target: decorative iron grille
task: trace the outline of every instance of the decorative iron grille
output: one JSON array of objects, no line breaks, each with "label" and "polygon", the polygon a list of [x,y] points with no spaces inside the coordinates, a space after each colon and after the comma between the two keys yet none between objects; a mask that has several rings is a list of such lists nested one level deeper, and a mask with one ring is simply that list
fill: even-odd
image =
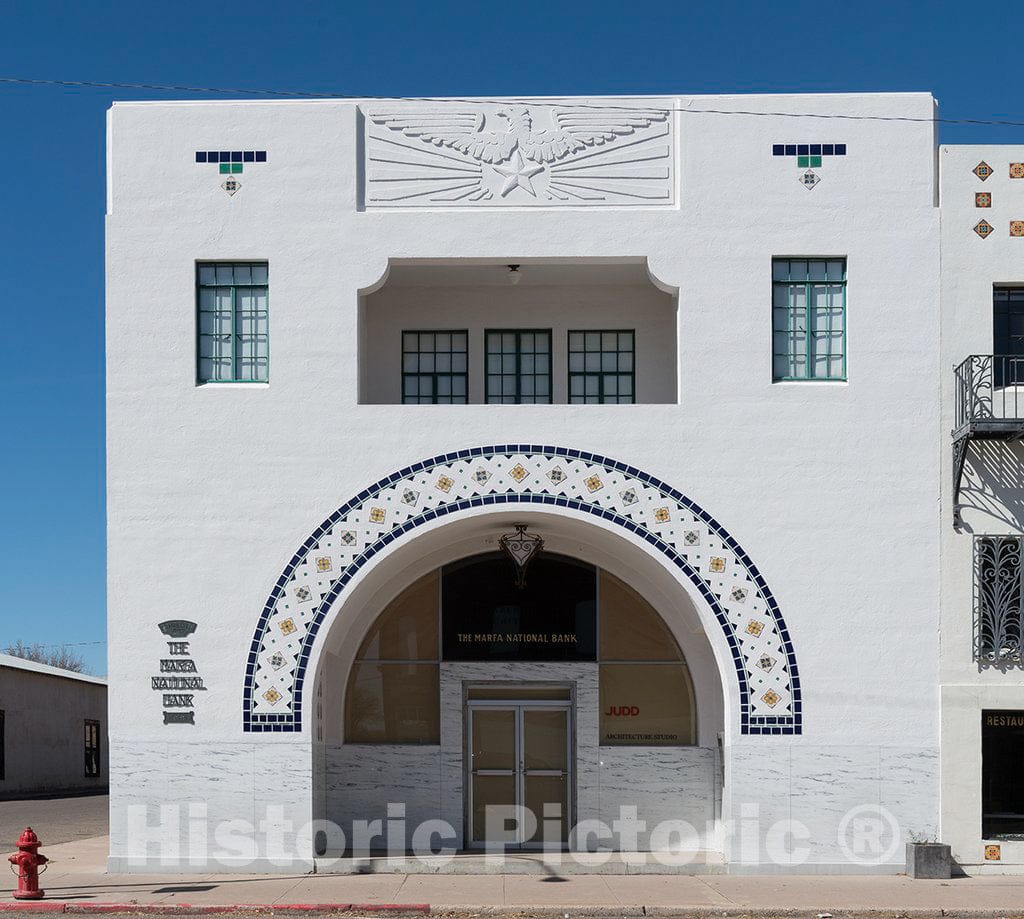
[{"label": "decorative iron grille", "polygon": [[988,663],[1020,663],[1022,659],[1022,565],[1021,560],[1022,536],[978,536],[974,542],[975,586],[975,660]]}]

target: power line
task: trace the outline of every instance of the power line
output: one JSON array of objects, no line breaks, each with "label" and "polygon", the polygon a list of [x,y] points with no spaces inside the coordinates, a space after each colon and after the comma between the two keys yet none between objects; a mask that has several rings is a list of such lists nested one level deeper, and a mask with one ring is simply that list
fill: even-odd
[{"label": "power line", "polygon": [[[31,643],[30,647],[43,648],[58,648],[73,647],[91,645],[106,644],[108,640],[94,640],[96,641],[76,642],[72,643],[68,642],[53,644],[47,644]],[[8,645],[8,647],[12,647],[14,645]]]},{"label": "power line", "polygon": [[[370,96],[329,92],[189,86],[169,84],[57,80],[14,77],[0,77],[0,84],[37,86],[82,87],[232,95],[268,96],[292,98],[359,100],[386,102],[425,102],[433,104],[454,103],[466,104],[483,103],[503,104],[519,102],[533,106],[562,106],[568,104],[566,99],[557,100],[510,97],[498,98],[476,97],[402,97]],[[732,109],[671,107],[663,110],[684,114],[699,114],[787,118],[806,118],[830,120],[946,124],[988,126],[1024,127],[1024,121],[997,119],[981,119],[847,114],[835,113],[791,112]],[[571,101],[572,107],[606,111],[627,112],[634,109],[635,105],[617,105],[609,103],[587,103]]]}]

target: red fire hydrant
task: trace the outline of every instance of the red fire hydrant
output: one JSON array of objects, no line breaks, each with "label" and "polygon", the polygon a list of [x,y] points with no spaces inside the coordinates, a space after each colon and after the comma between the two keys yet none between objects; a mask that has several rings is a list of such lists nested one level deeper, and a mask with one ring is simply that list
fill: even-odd
[{"label": "red fire hydrant", "polygon": [[47,857],[38,853],[41,843],[31,827],[26,827],[17,843],[19,851],[9,856],[10,865],[17,867],[18,877],[18,885],[12,896],[17,899],[33,900],[43,898],[45,892],[39,886],[40,866],[44,871],[48,861]]}]

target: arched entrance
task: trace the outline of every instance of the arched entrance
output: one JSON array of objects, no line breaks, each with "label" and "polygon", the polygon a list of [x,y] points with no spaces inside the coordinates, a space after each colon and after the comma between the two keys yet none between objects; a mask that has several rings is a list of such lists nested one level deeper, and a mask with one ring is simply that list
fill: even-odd
[{"label": "arched entrance", "polygon": [[[544,816],[544,804],[554,805],[566,824],[551,817],[528,832],[514,819],[499,843],[531,846],[535,833],[583,826],[568,842],[577,848],[649,848],[652,829],[665,820],[686,821],[700,836],[700,848],[713,848],[708,836],[721,812],[723,762],[720,748],[726,703],[718,649],[713,649],[692,599],[660,560],[608,529],[566,512],[482,509],[477,515],[451,520],[401,545],[360,580],[325,628],[310,678],[321,716],[311,719],[317,780],[316,815],[342,827],[349,850],[383,849],[385,838],[360,838],[352,831],[359,820],[407,834],[393,843],[420,850],[413,831],[435,820],[444,828],[434,842],[469,848],[496,839],[486,826],[485,804],[525,805]],[[518,609],[510,564],[493,556],[498,537],[521,521],[543,537],[551,571],[530,567],[526,581],[543,595],[551,581],[574,568],[574,590],[562,590],[562,611]],[[481,651],[477,638],[491,643],[496,621],[503,630],[566,633],[577,628],[579,643],[568,653],[498,643]],[[430,614],[443,618],[445,575],[478,588],[485,577],[502,582],[487,602],[449,610],[449,647],[445,648],[443,620],[434,629]],[[570,748],[563,761],[529,764],[530,722],[560,719]],[[491,732],[500,731],[512,763],[492,761],[474,775],[474,722]],[[644,825],[633,839],[613,828],[624,808]],[[461,615],[490,629],[457,641]],[[396,683],[382,687],[380,670],[387,665],[398,671]],[[564,798],[537,802],[536,795],[565,788]],[[385,706],[404,724],[381,725]],[[363,705],[376,714],[360,723]],[[427,635],[426,641],[409,641],[415,631]],[[588,612],[587,590],[596,604]],[[668,702],[660,713],[649,707]]]},{"label": "arched entrance", "polygon": [[669,485],[627,464],[582,451],[539,445],[500,445],[444,454],[409,466],[377,482],[330,515],[302,544],[278,579],[257,623],[244,676],[243,726],[246,731],[294,732],[303,730],[303,689],[319,630],[350,583],[358,582],[371,560],[408,537],[445,519],[513,506],[588,516],[601,528],[618,530],[628,542],[657,554],[701,601],[697,612],[715,638],[716,654],[729,660],[735,675],[734,710],[742,734],[796,734],[801,730],[800,686],[794,649],[776,600],[752,561],[735,540],[712,516]]},{"label": "arched entrance", "polygon": [[[364,634],[347,672],[344,643],[327,642],[339,652],[320,661],[329,699],[338,700],[344,685],[344,718],[340,726],[336,711],[325,715],[326,784],[325,816],[343,828],[384,813],[397,802],[416,823],[438,818],[449,822],[453,839],[470,848],[498,844],[520,848],[579,845],[572,831],[578,823],[616,817],[615,805],[636,806],[625,787],[615,787],[616,763],[646,757],[659,765],[633,764],[645,774],[645,797],[661,799],[653,809],[662,819],[688,817],[702,826],[716,818],[717,748],[701,749],[697,743],[698,708],[692,679],[681,647],[659,612],[619,577],[587,561],[547,552],[532,561],[525,585],[516,584],[508,559],[493,551],[457,560],[420,576],[388,602]],[[420,779],[400,791],[380,777],[392,762],[414,770]],[[720,729],[721,704],[709,698],[703,708]],[[688,763],[690,776],[658,774],[674,763]],[[461,812],[441,789],[461,787]],[[704,651],[700,633],[685,638],[698,656]],[[683,782],[686,801],[677,800],[670,789]],[[721,696],[720,685],[701,687],[709,697]],[[462,759],[458,777],[449,769],[444,764]]]}]

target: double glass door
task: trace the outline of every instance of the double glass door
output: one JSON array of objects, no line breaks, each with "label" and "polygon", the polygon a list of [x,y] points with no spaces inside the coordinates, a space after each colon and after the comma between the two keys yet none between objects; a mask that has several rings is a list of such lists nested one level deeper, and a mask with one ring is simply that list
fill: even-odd
[{"label": "double glass door", "polygon": [[572,792],[571,757],[571,702],[560,700],[474,700],[468,702],[468,833],[470,846],[499,845],[530,848],[563,846],[567,843]]}]

